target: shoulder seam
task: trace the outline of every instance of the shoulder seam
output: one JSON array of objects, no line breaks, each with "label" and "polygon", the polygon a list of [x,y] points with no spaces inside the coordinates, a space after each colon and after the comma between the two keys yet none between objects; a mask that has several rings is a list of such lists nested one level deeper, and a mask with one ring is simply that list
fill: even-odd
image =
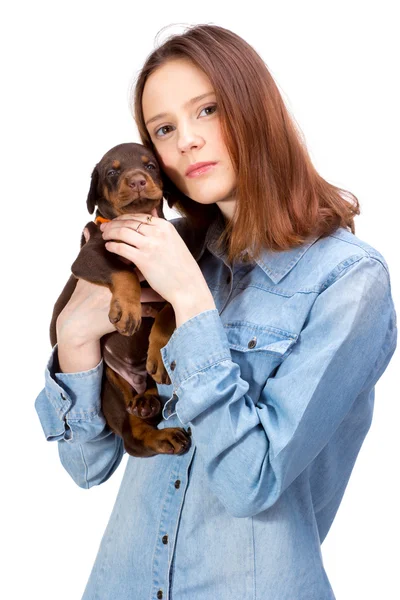
[{"label": "shoulder seam", "polygon": [[389,284],[390,284],[390,278],[389,273],[386,267],[379,258],[373,256],[368,252],[366,250],[362,249],[365,253],[363,256],[355,255],[348,257],[336,266],[331,272],[321,287],[321,292],[323,291],[339,278],[344,271],[356,263],[363,259],[368,259],[373,260],[380,264],[383,268],[387,275]]},{"label": "shoulder seam", "polygon": [[355,246],[364,252],[369,258],[374,259],[381,263],[388,275],[390,277],[387,264],[385,262],[384,263],[380,257],[373,254],[366,248],[354,242],[348,240],[344,240],[338,236],[332,233],[328,236],[337,239],[345,243]]}]

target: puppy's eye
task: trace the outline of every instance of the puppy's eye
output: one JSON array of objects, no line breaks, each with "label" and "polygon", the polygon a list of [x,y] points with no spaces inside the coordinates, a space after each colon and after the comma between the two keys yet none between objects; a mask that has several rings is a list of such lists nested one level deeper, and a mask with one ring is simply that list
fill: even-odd
[{"label": "puppy's eye", "polygon": [[156,169],[155,165],[152,163],[147,163],[149,164],[145,165],[145,168],[150,169]]},{"label": "puppy's eye", "polygon": [[110,169],[107,173],[107,177],[108,176],[112,177],[118,175],[118,171],[114,169]]}]

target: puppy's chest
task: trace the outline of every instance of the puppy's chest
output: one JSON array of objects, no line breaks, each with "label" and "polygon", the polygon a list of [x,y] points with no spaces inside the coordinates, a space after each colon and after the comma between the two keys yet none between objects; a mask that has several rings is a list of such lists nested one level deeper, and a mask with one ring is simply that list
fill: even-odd
[{"label": "puppy's chest", "polygon": [[136,359],[127,351],[121,353],[121,346],[113,343],[113,339],[111,336],[104,344],[102,350],[103,360],[111,369],[117,373],[127,381],[138,394],[143,393],[146,388],[147,371],[146,370],[146,358],[142,359]]}]

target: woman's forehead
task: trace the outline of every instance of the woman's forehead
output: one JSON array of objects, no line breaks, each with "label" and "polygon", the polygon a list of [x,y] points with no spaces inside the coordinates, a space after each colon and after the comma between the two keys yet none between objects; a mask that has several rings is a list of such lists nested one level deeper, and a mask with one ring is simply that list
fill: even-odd
[{"label": "woman's forehead", "polygon": [[168,112],[185,108],[187,103],[194,98],[204,94],[213,92],[213,88],[206,74],[190,61],[179,59],[180,60],[169,61],[154,71],[147,79],[143,90],[142,103],[145,121],[152,118],[159,112]]}]

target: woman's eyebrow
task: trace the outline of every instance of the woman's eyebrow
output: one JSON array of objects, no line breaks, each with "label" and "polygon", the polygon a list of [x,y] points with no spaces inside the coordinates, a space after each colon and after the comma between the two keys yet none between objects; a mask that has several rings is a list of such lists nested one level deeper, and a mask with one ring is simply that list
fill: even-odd
[{"label": "woman's eyebrow", "polygon": [[[186,102],[183,106],[185,108],[206,97],[210,95],[214,95],[214,91],[210,91],[195,97]],[[147,125],[152,122],[160,118],[163,118],[169,115],[165,111],[164,113],[160,113],[148,120],[145,124]]]}]

